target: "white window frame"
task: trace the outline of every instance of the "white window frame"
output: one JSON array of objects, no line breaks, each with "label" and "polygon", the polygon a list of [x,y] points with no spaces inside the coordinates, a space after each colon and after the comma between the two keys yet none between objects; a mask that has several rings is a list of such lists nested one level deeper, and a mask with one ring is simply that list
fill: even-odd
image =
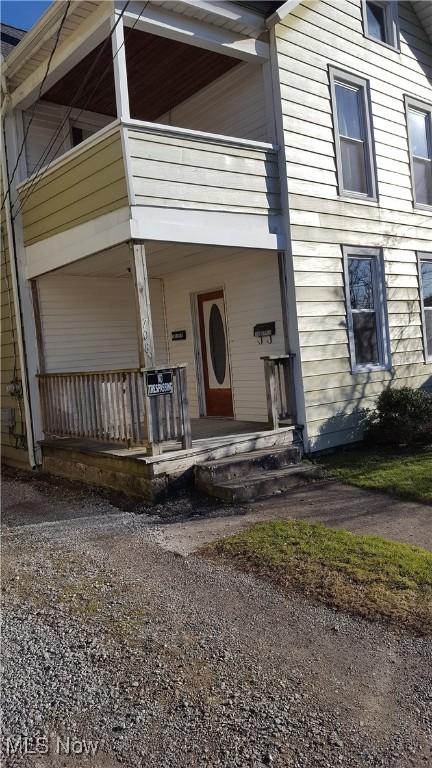
[{"label": "white window frame", "polygon": [[386,39],[385,41],[381,41],[369,33],[367,17],[367,0],[362,0],[363,31],[366,38],[374,42],[396,51],[400,52],[400,40],[399,17],[397,0],[370,0],[376,5],[381,7],[384,13],[384,20]]},{"label": "white window frame", "polygon": [[429,118],[429,135],[428,137],[429,149],[431,156],[431,169],[432,167],[432,105],[418,100],[407,95],[404,98],[405,103],[406,125],[409,153],[409,158],[411,177],[412,194],[413,198],[413,204],[415,208],[431,211],[432,209],[432,204],[418,202],[416,192],[414,168],[414,164],[413,160],[414,156],[410,135],[408,114],[410,109],[427,114]]},{"label": "white window frame", "polygon": [[430,261],[432,265],[432,252],[417,252],[418,271],[419,289],[420,304],[422,325],[422,331],[425,363],[432,363],[432,354],[428,355],[428,348],[426,332],[426,311],[432,311],[432,310],[426,310],[424,306],[423,291],[421,267],[421,264],[426,261]]},{"label": "white window frame", "polygon": [[[382,249],[351,246],[343,246],[343,256],[345,291],[345,297],[349,346],[352,373],[364,372],[378,370],[388,370],[391,366],[391,359],[388,324],[385,282],[385,270]],[[353,310],[351,306],[349,272],[348,266],[349,258],[366,258],[371,260],[372,268],[373,292],[376,321],[378,353],[379,363],[358,364],[356,360],[355,347],[355,340],[353,322]]]},{"label": "white window frame", "polygon": [[[370,201],[377,201],[378,193],[374,144],[373,137],[369,81],[352,73],[329,66],[329,74],[333,121],[333,128],[336,158],[339,196]],[[367,193],[363,193],[343,188],[343,170],[337,107],[336,84],[340,84],[360,88],[361,93],[362,113],[361,118],[363,123],[366,164]]]}]

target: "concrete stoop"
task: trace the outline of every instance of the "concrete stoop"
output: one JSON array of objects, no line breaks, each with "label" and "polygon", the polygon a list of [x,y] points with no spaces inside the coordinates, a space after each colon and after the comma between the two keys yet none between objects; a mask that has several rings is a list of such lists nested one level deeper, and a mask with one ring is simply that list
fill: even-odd
[{"label": "concrete stoop", "polygon": [[300,463],[302,458],[300,446],[292,446],[267,450],[255,451],[234,457],[229,457],[216,461],[203,463],[195,466],[195,485],[201,491],[229,503],[240,503],[273,496],[298,487],[321,476],[319,469],[310,465]]}]

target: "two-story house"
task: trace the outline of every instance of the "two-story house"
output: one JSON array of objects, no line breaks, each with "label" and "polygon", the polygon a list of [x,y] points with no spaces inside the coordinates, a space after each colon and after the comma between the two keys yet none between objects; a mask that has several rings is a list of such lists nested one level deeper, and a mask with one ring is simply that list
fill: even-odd
[{"label": "two-story house", "polygon": [[2,259],[5,263],[3,317],[5,321],[2,428],[5,459],[155,496],[174,476],[232,455],[287,448],[300,440],[306,453],[361,439],[363,413],[386,386],[432,386],[432,1],[292,0],[285,2],[228,2],[224,0],[78,1],[56,2],[8,54],[2,68],[4,137],[3,160]]}]

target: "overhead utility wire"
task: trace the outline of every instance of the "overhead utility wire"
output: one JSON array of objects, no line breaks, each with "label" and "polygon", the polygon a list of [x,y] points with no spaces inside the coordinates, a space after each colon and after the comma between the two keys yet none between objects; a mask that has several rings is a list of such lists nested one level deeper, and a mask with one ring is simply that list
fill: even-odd
[{"label": "overhead utility wire", "polygon": [[32,113],[27,125],[27,126],[12,174],[9,180],[8,186],[3,198],[1,208],[2,210],[10,193],[11,185],[17,171],[20,159],[24,150],[27,137],[32,123],[35,116],[36,109],[43,90],[44,85],[48,76],[51,63],[58,46],[62,29],[69,11],[71,0],[67,0],[66,8],[60,23],[56,36],[55,42],[49,58],[44,76],[41,83],[38,96],[33,106]]},{"label": "overhead utility wire", "polygon": [[[38,182],[41,169],[45,172],[49,167],[56,157],[52,157],[46,166],[43,166],[68,120],[74,108],[75,103],[80,97],[101,57],[107,46],[111,44],[111,37],[112,33],[120,22],[124,13],[129,5],[130,0],[128,0],[112,28],[109,35],[103,44],[81,83],[63,120],[43,151],[36,164],[33,173],[34,177],[21,203],[14,214],[14,218],[18,215],[29,196]],[[19,194],[13,202],[13,208],[19,201]],[[98,87],[104,74],[95,85]],[[80,113],[84,110],[87,105],[87,101]],[[96,87],[91,95],[95,92]]]},{"label": "overhead utility wire", "polygon": [[[75,101],[81,94],[82,88],[80,88],[75,97],[62,123],[38,162],[39,168],[34,179],[15,213],[16,217],[22,209],[37,183],[40,176],[40,172],[44,174],[49,168],[55,158],[51,159],[47,166],[43,167],[39,164],[44,162],[51,148],[55,143],[70,115],[73,110]],[[129,0],[121,11],[112,29],[109,37],[100,51],[91,68],[90,75],[93,70],[110,39],[113,32],[120,21],[127,8],[131,1]],[[150,0],[147,0],[133,24],[119,47],[114,54],[112,60],[114,61],[123,46],[149,4]],[[106,73],[102,73],[85,103],[74,119],[76,122],[91,101],[103,78]],[[88,78],[86,77],[82,85],[86,85]]]}]

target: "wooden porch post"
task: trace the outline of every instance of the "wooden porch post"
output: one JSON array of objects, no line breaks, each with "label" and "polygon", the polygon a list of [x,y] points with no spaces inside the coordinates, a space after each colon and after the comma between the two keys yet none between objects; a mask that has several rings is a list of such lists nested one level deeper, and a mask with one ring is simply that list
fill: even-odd
[{"label": "wooden porch post", "polygon": [[137,319],[138,340],[140,368],[151,368],[155,366],[154,340],[153,336],[149,290],[145,251],[144,243],[136,241],[131,241],[132,257],[132,273],[134,284]]},{"label": "wooden porch post", "polygon": [[[293,345],[290,340],[294,329],[290,328],[289,322],[290,310],[290,302],[295,304],[296,300],[295,292],[292,285],[290,293],[287,260],[287,253],[284,251],[278,251],[279,280],[280,284],[281,300],[285,345],[285,354],[295,353],[296,357],[290,361],[290,375],[285,369],[284,371],[287,393],[287,398],[290,399],[292,423],[296,423],[298,418],[297,409],[300,399],[302,408],[301,409],[304,413],[304,405],[303,386],[299,367],[300,363],[299,350],[293,349]],[[297,340],[298,338],[298,328],[297,330]]]}]

